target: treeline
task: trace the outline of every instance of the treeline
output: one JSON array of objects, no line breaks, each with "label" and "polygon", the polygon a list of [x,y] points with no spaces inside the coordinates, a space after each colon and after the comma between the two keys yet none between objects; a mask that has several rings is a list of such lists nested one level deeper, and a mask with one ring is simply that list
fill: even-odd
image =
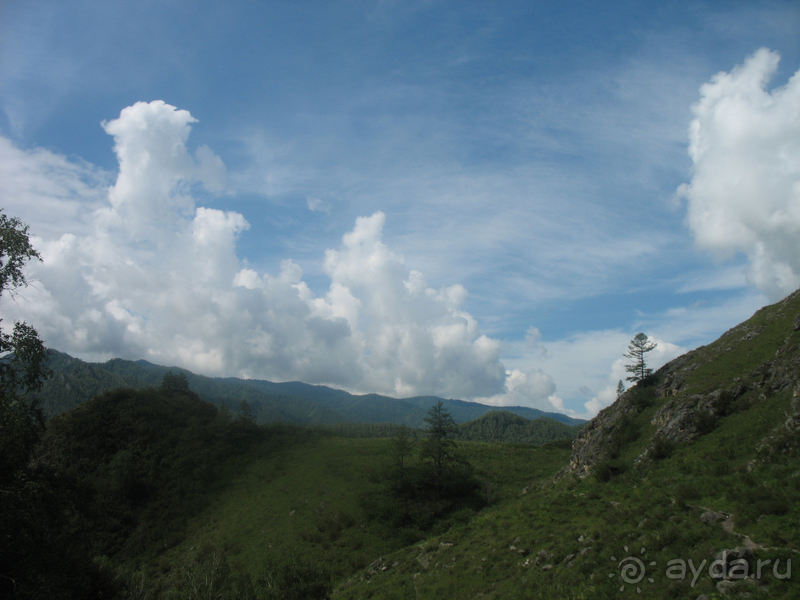
[{"label": "treeline", "polygon": [[[151,557],[182,541],[187,520],[202,509],[214,492],[222,489],[256,443],[268,449],[271,443],[282,446],[307,437],[309,431],[285,425],[259,426],[250,417],[236,416],[201,399],[189,389],[185,376],[166,377],[159,388],[113,390],[96,397],[73,410],[49,421],[26,445],[27,457],[0,471],[0,596],[18,598],[134,598],[136,583],[120,576],[116,568],[127,560]],[[279,590],[282,579],[312,567],[277,565],[265,577],[261,588]],[[174,580],[172,586],[189,585],[190,581]],[[213,567],[217,559],[209,555],[207,568]],[[265,592],[260,597],[274,597]]]},{"label": "treeline", "polygon": [[472,466],[461,454],[453,436],[458,426],[440,401],[429,410],[425,419],[428,426],[413,436],[409,427],[400,427],[391,440],[391,450],[389,462],[375,473],[375,480],[381,486],[363,497],[363,506],[368,516],[385,524],[393,530],[392,536],[405,538],[406,545],[426,536],[447,530],[454,522],[465,521],[491,501],[483,491],[483,483],[475,474]]},{"label": "treeline", "polygon": [[584,425],[570,425],[548,418],[527,419],[521,416],[505,411],[492,411],[478,419],[459,425],[454,435],[455,439],[462,441],[517,443],[540,445],[556,441],[573,439]]},{"label": "treeline", "polygon": [[[453,440],[498,443],[515,443],[539,445],[557,441],[573,439],[584,425],[571,426],[548,418],[527,419],[507,411],[492,411],[477,419],[457,425],[451,433]],[[365,438],[382,437],[386,438],[394,437],[405,428],[409,437],[414,440],[425,438],[424,429],[411,429],[404,426],[391,423],[341,423],[320,426],[316,429],[326,433],[346,437]]]}]

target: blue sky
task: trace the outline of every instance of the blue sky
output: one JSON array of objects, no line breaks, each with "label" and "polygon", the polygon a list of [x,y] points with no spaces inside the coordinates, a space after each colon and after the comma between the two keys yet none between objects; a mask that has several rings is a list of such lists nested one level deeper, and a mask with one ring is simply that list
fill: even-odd
[{"label": "blue sky", "polygon": [[25,317],[55,348],[86,359],[141,358],[205,373],[324,383],[361,393],[430,394],[590,415],[612,401],[629,339],[642,330],[658,342],[654,366],[706,342],[800,286],[800,76],[800,9],[796,2],[227,2],[47,2],[6,0],[0,10],[0,205],[29,223],[45,262],[30,267],[34,284],[21,300],[0,304],[3,321]]}]

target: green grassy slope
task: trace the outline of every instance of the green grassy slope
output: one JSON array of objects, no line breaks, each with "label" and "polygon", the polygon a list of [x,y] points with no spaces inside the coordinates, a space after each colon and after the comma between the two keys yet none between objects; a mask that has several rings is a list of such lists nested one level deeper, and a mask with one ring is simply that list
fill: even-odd
[{"label": "green grassy slope", "polygon": [[[265,590],[276,565],[301,565],[281,572],[298,580],[325,571],[335,586],[334,598],[358,599],[547,598],[716,598],[746,595],[790,600],[800,596],[788,562],[800,563],[800,297],[798,293],[758,313],[714,342],[666,365],[647,381],[635,386],[578,433],[571,447],[564,441],[545,446],[460,442],[460,452],[488,484],[492,502],[480,511],[463,510],[449,515],[421,540],[414,530],[394,529],[370,518],[363,502],[382,481],[392,451],[390,439],[337,437],[317,430],[278,426],[266,428],[226,416],[190,393],[166,406],[156,391],[111,393],[51,422],[41,460],[75,475],[104,520],[85,527],[119,536],[92,542],[106,554],[96,561],[131,575],[126,598],[201,597],[188,591],[203,576],[215,582],[207,597],[252,599],[253,593],[235,587],[249,582]],[[86,440],[108,451],[83,451]],[[747,574],[743,581],[729,575]]]},{"label": "green grassy slope", "polygon": [[490,442],[523,443],[542,444],[554,441],[572,439],[583,425],[570,426],[553,419],[544,418],[528,419],[504,410],[496,410],[487,413],[477,419],[459,425],[455,435],[455,439],[464,440]]},{"label": "green grassy slope", "polygon": [[[186,565],[211,548],[220,553],[235,570],[248,572],[254,579],[266,566],[293,556],[306,563],[323,565],[330,573],[335,584],[342,583],[378,559],[405,546],[409,540],[379,522],[368,520],[361,502],[366,493],[383,484],[375,477],[389,458],[391,440],[343,438],[306,431],[289,443],[265,442],[251,453],[251,461],[226,489],[212,500],[205,510],[190,521],[183,541],[164,553],[128,562],[128,568],[140,571],[153,589],[161,584],[167,590],[172,577],[181,577]],[[534,480],[552,477],[565,462],[569,452],[566,446],[535,447],[528,445],[465,443],[459,445],[465,458],[472,462],[478,475],[490,483],[493,504],[500,505],[515,497],[520,489]],[[469,514],[456,516],[439,526],[444,530],[469,520]]]},{"label": "green grassy slope", "polygon": [[[786,559],[799,562],[800,537],[798,499],[800,484],[796,460],[769,463],[747,471],[752,454],[745,450],[769,427],[752,428],[752,422],[769,421],[785,407],[786,398],[776,398],[753,413],[734,417],[693,445],[676,449],[672,456],[625,473],[604,483],[591,476],[583,480],[566,478],[544,489],[535,485],[509,502],[484,511],[467,524],[386,557],[383,562],[394,566],[384,572],[363,571],[337,591],[336,598],[622,598],[619,561],[629,556],[640,557],[647,569],[647,579],[627,588],[630,598],[695,598],[703,592],[715,598],[717,580],[710,577],[707,569],[720,551],[745,546],[744,534],[760,547],[752,552],[755,560],[773,561],[761,574],[770,598],[796,598],[798,590],[793,581],[774,578],[771,570],[776,559],[782,559],[777,573],[786,574]],[[667,569],[671,560],[692,560],[694,565],[705,564],[701,575],[692,586],[692,577],[669,579]],[[710,509],[727,515],[715,523],[705,524],[701,517]],[[734,532],[727,532],[722,523],[733,514]],[[644,439],[635,439],[631,446],[644,447]]]},{"label": "green grassy slope", "polygon": [[[337,589],[335,598],[662,598],[735,597],[748,593],[771,598],[798,598],[800,589],[790,568],[800,561],[800,294],[765,309],[718,340],[667,365],[646,385],[633,388],[614,406],[605,411],[577,437],[571,466],[556,483],[530,486],[516,498],[484,511],[466,524],[382,558],[385,569],[365,569]],[[743,581],[722,577],[724,550],[729,574],[754,575]]]}]

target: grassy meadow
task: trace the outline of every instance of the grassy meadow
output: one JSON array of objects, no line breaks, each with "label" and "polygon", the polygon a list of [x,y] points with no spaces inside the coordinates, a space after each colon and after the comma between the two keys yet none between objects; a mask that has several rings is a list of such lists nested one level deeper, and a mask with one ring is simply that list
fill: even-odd
[{"label": "grassy meadow", "polygon": [[[173,578],[184,576],[187,568],[212,551],[220,554],[233,571],[244,572],[256,579],[266,566],[296,559],[305,564],[323,565],[334,586],[343,585],[359,571],[410,544],[416,543],[426,534],[412,529],[398,530],[366,516],[364,502],[369,493],[382,485],[382,471],[389,459],[391,440],[378,438],[346,438],[298,428],[279,434],[251,449],[245,463],[231,463],[238,470],[224,490],[212,497],[203,511],[188,522],[183,541],[162,553],[142,556],[128,562],[123,569],[146,579],[151,590],[169,591]],[[568,442],[539,447],[529,445],[464,442],[459,444],[460,454],[474,466],[476,475],[489,483],[491,502],[484,512],[513,501],[527,485],[552,476],[566,464],[570,452]],[[443,532],[466,524],[476,514],[472,511],[462,511],[437,524],[436,531]]]},{"label": "grassy meadow", "polygon": [[[800,558],[795,550],[800,544],[797,504],[800,481],[796,466],[772,464],[749,473],[734,449],[721,456],[715,451],[748,423],[731,423],[732,429],[713,432],[698,446],[676,450],[673,456],[646,470],[633,469],[609,481],[564,479],[552,485],[531,485],[525,494],[482,511],[469,522],[383,557],[384,570],[366,570],[339,587],[333,597],[350,599],[543,598],[671,598],[722,597],[708,569],[721,549],[734,549],[746,545],[745,534],[758,548],[753,551],[756,560],[765,561],[761,581],[746,585],[743,592],[758,592],[758,597],[796,599],[798,590],[793,580],[774,577],[772,568],[782,577],[787,575],[787,559],[796,565]],[[641,559],[647,576],[631,586],[621,579],[621,560],[632,556]],[[731,532],[721,522],[706,524],[700,517],[710,508],[733,518]],[[681,574],[679,563],[668,573],[670,562],[684,560],[685,573]],[[699,574],[696,578],[688,564],[690,559]]]}]

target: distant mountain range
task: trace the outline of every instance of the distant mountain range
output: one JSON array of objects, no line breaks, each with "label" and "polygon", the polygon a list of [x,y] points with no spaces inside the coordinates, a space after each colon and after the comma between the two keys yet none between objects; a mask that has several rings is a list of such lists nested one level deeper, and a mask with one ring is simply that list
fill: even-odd
[{"label": "distant mountain range", "polygon": [[430,407],[441,401],[457,423],[465,423],[479,418],[492,411],[506,411],[527,419],[549,418],[571,426],[585,424],[583,420],[572,418],[560,413],[546,412],[533,408],[517,406],[501,408],[467,401],[427,396],[398,399],[376,394],[357,395],[325,386],[295,382],[277,383],[261,380],[246,380],[235,378],[215,378],[198,375],[182,368],[161,366],[142,360],[136,361],[113,359],[103,363],[89,363],[54,350],[49,350],[49,364],[54,374],[34,397],[38,398],[48,418],[66,411],[107,390],[118,388],[140,388],[158,386],[166,372],[184,373],[192,390],[205,400],[238,411],[242,401],[246,400],[259,423],[284,422],[300,425],[325,425],[343,423],[383,423],[402,424],[414,428],[425,427],[424,419]]}]

